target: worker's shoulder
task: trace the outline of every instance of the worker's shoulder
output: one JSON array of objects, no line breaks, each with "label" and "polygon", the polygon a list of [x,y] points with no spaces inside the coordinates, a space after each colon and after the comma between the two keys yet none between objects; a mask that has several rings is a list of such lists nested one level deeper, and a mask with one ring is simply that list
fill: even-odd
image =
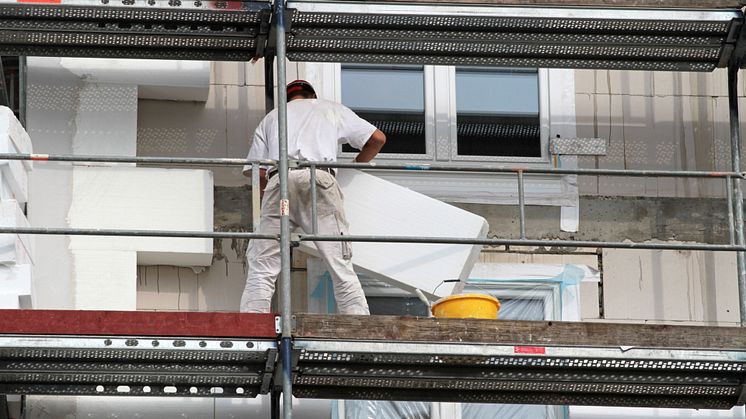
[{"label": "worker's shoulder", "polygon": [[315,108],[323,108],[342,109],[347,107],[342,104],[337,102],[324,99],[320,99],[306,99],[298,102],[304,105]]}]

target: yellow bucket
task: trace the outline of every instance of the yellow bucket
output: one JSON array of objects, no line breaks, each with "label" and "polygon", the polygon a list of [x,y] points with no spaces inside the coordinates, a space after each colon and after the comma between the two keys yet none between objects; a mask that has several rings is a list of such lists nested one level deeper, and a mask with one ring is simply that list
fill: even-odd
[{"label": "yellow bucket", "polygon": [[492,319],[497,319],[500,307],[500,303],[498,299],[492,296],[484,294],[458,294],[442,298],[433,303],[432,310],[434,317],[439,318],[469,318]]}]

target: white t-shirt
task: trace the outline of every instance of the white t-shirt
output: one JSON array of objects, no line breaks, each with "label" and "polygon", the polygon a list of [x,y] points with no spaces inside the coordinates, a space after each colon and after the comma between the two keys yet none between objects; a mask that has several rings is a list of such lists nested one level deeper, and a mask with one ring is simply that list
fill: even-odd
[{"label": "white t-shirt", "polygon": [[[292,159],[317,162],[335,162],[339,144],[348,144],[360,150],[377,128],[357,115],[352,110],[338,103],[319,99],[297,99],[287,103],[288,158]],[[265,116],[256,129],[253,138],[252,145],[247,157],[250,160],[279,160],[278,116],[277,108]],[[245,173],[252,168],[249,164],[243,167]]]}]

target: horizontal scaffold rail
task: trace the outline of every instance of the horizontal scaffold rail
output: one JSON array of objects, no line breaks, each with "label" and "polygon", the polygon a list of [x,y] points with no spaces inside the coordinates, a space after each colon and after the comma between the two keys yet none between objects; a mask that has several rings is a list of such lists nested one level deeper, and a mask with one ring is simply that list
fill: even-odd
[{"label": "horizontal scaffold rail", "polygon": [[[348,316],[297,314],[293,318],[293,393],[298,397],[398,400],[430,400],[502,403],[611,405],[704,408],[730,408],[741,403],[746,375],[746,336],[740,328],[598,323],[578,323],[426,318],[379,316]],[[272,314],[0,310],[0,393],[14,394],[143,395],[203,397],[255,397],[277,384],[278,363],[276,317]]]},{"label": "horizontal scaffold rail", "polygon": [[[739,41],[744,16],[739,1],[691,0],[537,0],[529,1],[507,0],[394,0],[373,2],[301,0],[288,2],[287,57],[292,60],[303,61],[455,65],[495,65],[509,67],[587,68],[676,71],[711,71],[729,63]],[[61,4],[0,0],[0,55],[156,58],[244,61],[263,56],[268,49],[274,49],[269,1],[190,1],[138,0],[124,1],[62,0]]]}]

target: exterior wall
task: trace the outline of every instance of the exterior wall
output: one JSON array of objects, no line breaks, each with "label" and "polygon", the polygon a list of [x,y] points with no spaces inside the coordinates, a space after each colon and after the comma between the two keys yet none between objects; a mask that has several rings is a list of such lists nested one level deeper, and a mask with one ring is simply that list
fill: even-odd
[{"label": "exterior wall", "polygon": [[[711,73],[670,73],[592,70],[576,70],[576,85],[577,128],[579,137],[608,138],[608,151],[605,157],[579,157],[579,168],[724,171],[731,169],[729,124],[728,120],[727,73],[724,68]],[[724,181],[707,179],[693,180],[666,178],[627,178],[582,176],[580,180],[580,193],[585,195],[663,197],[723,197]],[[740,109],[746,104],[743,95],[743,79],[739,85]]]},{"label": "exterior wall", "polygon": [[[730,153],[724,73],[675,75],[631,72],[577,71],[575,99],[578,137],[609,137],[609,155],[600,158],[579,157],[580,167],[648,169],[728,170]],[[580,249],[564,255],[501,253],[484,253],[483,261],[508,263],[585,264],[603,271],[602,283],[581,285],[582,320],[645,321],[721,325],[734,325],[739,319],[733,255],[696,252],[607,250],[599,256]],[[580,177],[580,232],[572,235],[559,232],[560,208],[535,206],[527,208],[529,237],[587,237],[597,240],[674,240],[687,233],[685,240],[724,240],[723,213],[707,206],[724,202],[706,199],[684,206],[674,198],[722,198],[723,187],[713,180],[633,179]],[[264,113],[263,63],[248,63],[214,63],[207,102],[179,102],[145,99],[137,101],[137,156],[245,157],[251,133]],[[236,311],[245,279],[245,240],[216,240],[212,264],[204,270],[161,265],[137,267],[137,310],[163,310]],[[74,77],[60,86],[30,79],[31,88],[46,92],[47,101],[29,101],[29,119],[30,131],[37,153],[73,153],[76,130],[74,111],[79,105],[82,86]],[[241,175],[239,167],[212,168],[216,185],[214,226],[218,230],[251,231],[248,180]],[[29,216],[34,225],[65,225],[73,173],[56,165],[40,167],[31,181],[32,202],[56,201],[56,206],[30,205]],[[39,257],[61,259],[55,267],[38,273],[43,307],[73,307],[72,286],[66,286],[71,276],[69,238],[55,237],[39,243]],[[470,204],[461,206],[486,217],[496,237],[516,236],[518,226],[515,207]],[[308,292],[304,258],[296,252],[294,262],[294,310],[308,310]],[[323,77],[306,71],[306,65],[290,63],[288,79]],[[42,111],[61,128],[53,130],[38,128]],[[688,215],[694,220],[680,223]]]},{"label": "exterior wall", "polygon": [[[730,170],[725,74],[722,70],[711,74],[682,74],[580,70],[575,72],[577,136],[609,138],[607,157],[578,157],[580,167],[643,169]],[[717,181],[627,178],[604,178],[580,176],[580,232],[564,233],[559,230],[560,209],[530,205],[527,210],[529,237],[619,241],[672,240],[723,242],[727,241],[725,202],[722,198],[723,187]],[[731,254],[708,255],[700,252],[634,252],[610,249],[602,253],[603,286],[583,285],[583,319],[605,318],[620,321],[675,321],[731,324],[738,319],[737,306],[732,308],[736,290]],[[214,63],[207,104],[140,100],[138,118],[138,154],[163,156],[242,157],[248,152],[250,134],[264,113],[263,65],[246,63]],[[187,268],[143,267],[139,268],[138,309],[234,310],[245,278],[245,240],[218,240],[212,266],[199,274]],[[250,186],[237,168],[213,168],[216,183],[215,226],[217,230],[250,231]],[[487,218],[491,226],[490,237],[518,237],[517,209],[511,206],[466,204],[460,206]],[[320,65],[288,64],[288,79],[308,78],[333,86]],[[697,288],[703,291],[688,294],[687,314],[670,304],[657,308],[661,295],[677,295],[678,291]],[[621,266],[660,258],[656,266],[643,264],[639,274],[628,277]],[[645,309],[629,309],[631,300],[651,304]],[[170,288],[177,290],[181,280],[181,297],[175,297]],[[717,259],[718,272],[712,272],[712,256]],[[160,282],[153,290],[154,275]],[[571,260],[589,257],[574,255]]]}]

